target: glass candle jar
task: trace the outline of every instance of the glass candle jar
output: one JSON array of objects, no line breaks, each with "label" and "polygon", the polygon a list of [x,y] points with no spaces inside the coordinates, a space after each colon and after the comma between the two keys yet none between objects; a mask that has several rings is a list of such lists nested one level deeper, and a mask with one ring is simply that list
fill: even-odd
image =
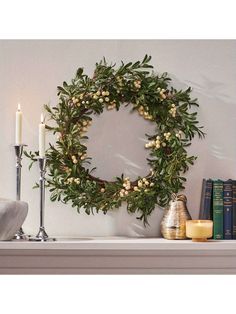
[{"label": "glass candle jar", "polygon": [[186,234],[188,238],[192,238],[192,241],[197,242],[206,242],[208,238],[211,238],[213,233],[213,221],[209,220],[189,220],[187,221],[186,222]]}]

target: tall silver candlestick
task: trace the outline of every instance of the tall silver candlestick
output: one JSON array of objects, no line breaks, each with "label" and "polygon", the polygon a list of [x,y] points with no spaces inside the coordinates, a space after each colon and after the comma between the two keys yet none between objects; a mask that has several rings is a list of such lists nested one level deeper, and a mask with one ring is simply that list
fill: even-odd
[{"label": "tall silver candlestick", "polygon": [[46,178],[45,180],[46,168],[46,157],[38,157],[39,168],[40,172],[39,184],[40,194],[40,225],[38,234],[34,237],[30,238],[30,241],[55,241],[55,239],[53,238],[49,238],[45,230],[44,220],[45,210],[45,184]]},{"label": "tall silver candlestick", "polygon": [[[20,200],[21,198],[21,171],[22,165],[21,163],[22,159],[22,155],[24,147],[24,146],[28,146],[24,144],[16,144],[15,146],[14,144],[16,159],[16,200]],[[19,240],[27,240],[28,238],[28,236],[26,235],[21,227],[17,233],[15,234],[14,239]]]}]

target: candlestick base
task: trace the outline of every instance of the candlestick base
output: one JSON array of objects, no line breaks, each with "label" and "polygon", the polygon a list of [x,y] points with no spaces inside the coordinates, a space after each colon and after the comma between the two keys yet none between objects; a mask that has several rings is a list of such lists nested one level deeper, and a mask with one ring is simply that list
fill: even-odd
[{"label": "candlestick base", "polygon": [[24,232],[22,228],[20,228],[18,232],[17,232],[13,238],[15,240],[27,240],[29,239],[29,235],[28,237]]},{"label": "candlestick base", "polygon": [[40,227],[38,234],[34,237],[30,237],[29,240],[30,241],[42,242],[51,241],[56,241],[56,239],[54,238],[49,238],[46,232],[44,227]]},{"label": "candlestick base", "polygon": [[207,238],[192,238],[192,242],[207,242],[208,241]]}]

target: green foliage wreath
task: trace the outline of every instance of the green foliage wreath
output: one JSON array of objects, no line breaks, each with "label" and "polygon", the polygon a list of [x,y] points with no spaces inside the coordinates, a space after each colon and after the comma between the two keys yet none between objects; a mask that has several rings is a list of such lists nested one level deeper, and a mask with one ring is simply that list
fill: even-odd
[{"label": "green foliage wreath", "polygon": [[[95,210],[106,213],[114,208],[118,208],[123,201],[127,202],[127,209],[129,213],[138,213],[138,218],[147,223],[148,219],[156,204],[164,207],[169,202],[172,193],[177,193],[184,188],[183,183],[187,180],[182,176],[194,162],[196,156],[188,156],[186,149],[191,143],[192,138],[197,134],[201,138],[205,135],[198,126],[197,113],[190,108],[198,106],[195,99],[190,98],[191,88],[184,90],[177,90],[170,85],[171,80],[166,73],[160,75],[153,72],[150,63],[151,57],[146,55],[142,61],[130,62],[126,64],[122,62],[120,67],[116,68],[115,64],[109,65],[105,59],[96,65],[92,79],[84,73],[82,68],[78,69],[75,77],[70,84],[64,82],[62,87],[58,87],[59,102],[56,107],[45,106],[50,118],[53,122],[53,126],[47,125],[47,129],[57,135],[57,142],[47,150],[46,155],[48,159],[48,177],[47,181],[50,189],[52,201],[58,200],[64,203],[71,202],[73,207],[77,207],[78,213],[82,207],[88,215]],[[129,106],[143,118],[156,124],[155,134],[147,135],[147,142],[144,146],[151,152],[147,161],[150,166],[150,171],[145,178],[139,177],[133,183],[129,178],[122,175],[111,182],[96,177],[84,166],[90,159],[87,155],[86,140],[89,139],[85,135],[92,122],[92,114],[100,115],[104,109],[111,110],[117,110],[125,104]],[[34,160],[37,154],[31,152],[26,154]]]}]

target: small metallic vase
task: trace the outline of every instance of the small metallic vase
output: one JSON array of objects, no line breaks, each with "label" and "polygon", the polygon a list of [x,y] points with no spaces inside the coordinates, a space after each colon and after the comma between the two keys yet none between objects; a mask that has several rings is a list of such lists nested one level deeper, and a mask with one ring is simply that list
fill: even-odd
[{"label": "small metallic vase", "polygon": [[167,239],[171,240],[178,239],[186,239],[186,221],[192,219],[189,213],[186,205],[187,199],[185,195],[181,194],[179,195],[173,194],[172,197],[169,208],[167,209],[162,220],[161,225],[161,232],[164,238]]}]

